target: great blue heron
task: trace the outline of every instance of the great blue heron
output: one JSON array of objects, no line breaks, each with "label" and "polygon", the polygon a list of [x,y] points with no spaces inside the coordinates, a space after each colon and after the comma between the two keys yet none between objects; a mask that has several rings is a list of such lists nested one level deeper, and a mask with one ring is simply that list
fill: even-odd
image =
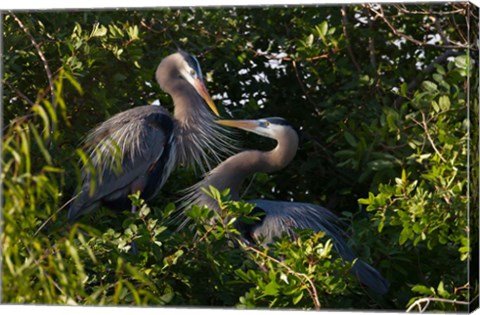
[{"label": "great blue heron", "polygon": [[156,78],[162,90],[172,97],[174,105],[174,113],[173,117],[161,106],[148,105],[136,107],[117,114],[101,124],[86,137],[86,145],[90,155],[90,164],[83,168],[83,183],[80,191],[69,210],[68,217],[70,222],[102,205],[115,209],[125,209],[131,205],[128,196],[140,190],[142,199],[148,200],[157,194],[172,171],[176,163],[197,166],[202,170],[210,169],[211,163],[220,161],[222,152],[231,154],[232,145],[227,130],[214,122],[214,117],[205,106],[205,102],[218,117],[218,112],[206,88],[198,60],[193,55],[180,51],[163,58],[156,71]]},{"label": "great blue heron", "polygon": [[[219,124],[240,128],[267,137],[275,139],[277,143],[276,147],[270,151],[247,150],[232,156],[224,161],[206,175],[203,180],[190,188],[183,201],[183,205],[190,205],[207,206],[211,209],[219,210],[218,203],[205,192],[211,185],[220,191],[229,188],[232,200],[239,200],[241,185],[247,177],[257,172],[272,172],[282,169],[292,161],[297,151],[299,139],[297,133],[285,119],[276,117],[256,120],[217,120]],[[266,244],[272,242],[274,238],[286,233],[292,235],[294,229],[310,229],[314,231],[323,231],[332,238],[336,249],[344,260],[353,261],[356,257],[345,241],[345,233],[339,228],[338,219],[333,213],[326,209],[317,205],[306,203],[266,200],[251,200],[247,201],[255,206],[253,211],[260,215],[260,222],[249,225],[238,221],[237,227],[247,241],[259,240]],[[387,292],[389,285],[377,270],[361,260],[357,260],[352,267],[352,272],[358,277],[361,282],[379,294],[383,294]]]}]

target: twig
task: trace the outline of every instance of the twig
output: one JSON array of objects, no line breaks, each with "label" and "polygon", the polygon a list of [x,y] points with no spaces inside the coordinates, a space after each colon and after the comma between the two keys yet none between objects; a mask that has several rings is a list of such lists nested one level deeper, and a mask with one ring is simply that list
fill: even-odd
[{"label": "twig", "polygon": [[342,23],[343,33],[346,41],[347,51],[348,54],[358,72],[362,71],[361,70],[359,65],[353,53],[349,36],[347,31],[348,17],[347,19],[346,6],[342,5],[341,11],[342,19]]},{"label": "twig", "polygon": [[303,82],[297,67],[296,62],[295,60],[291,60],[293,61],[291,62],[295,72],[297,80],[299,83],[299,84],[307,99],[314,107],[316,109],[317,106],[314,101],[310,98],[309,93],[304,83]]},{"label": "twig", "polygon": [[[432,302],[439,302],[455,304],[460,305],[468,305],[471,303],[464,301],[460,301],[441,298],[438,298],[429,297],[425,298],[422,298],[414,302],[406,311],[406,312],[410,312],[413,308],[418,307],[419,312],[425,312],[428,307],[431,301]],[[422,303],[426,304],[422,306]]]},{"label": "twig", "polygon": [[5,133],[7,129],[14,125],[16,123],[18,123],[28,119],[29,118],[33,117],[36,115],[33,113],[18,117],[12,120],[7,124],[6,123],[2,130],[3,132],[4,133]]},{"label": "twig", "polygon": [[429,15],[433,14],[438,15],[450,15],[458,13],[464,14],[465,13],[465,9],[463,9],[463,8],[451,11],[438,11],[434,12],[428,11],[410,11],[405,8],[404,5],[393,5],[397,10],[405,14],[425,15]]},{"label": "twig", "polygon": [[9,12],[13,17],[14,19],[27,36],[30,38],[32,44],[35,48],[36,49],[39,56],[43,63],[45,71],[47,75],[49,83],[51,97],[52,99],[52,104],[53,108],[56,108],[56,99],[54,89],[54,83],[52,74],[47,60],[40,46],[32,35],[28,29],[18,17],[11,11]]},{"label": "twig", "polygon": [[165,27],[160,30],[156,30],[151,26],[146,24],[144,19],[143,18],[140,22],[140,25],[152,32],[157,34],[161,34],[165,32],[167,28]]},{"label": "twig", "polygon": [[321,305],[318,299],[318,294],[315,286],[313,281],[306,274],[297,272],[292,269],[288,266],[282,262],[264,253],[257,249],[250,246],[245,246],[243,243],[239,242],[241,247],[242,247],[246,250],[252,251],[274,262],[283,267],[290,273],[296,276],[305,286],[305,284],[302,278],[306,279],[310,286],[310,290],[307,286],[307,289],[313,301],[315,306],[315,310],[320,310]]},{"label": "twig", "polygon": [[438,33],[443,41],[444,41],[444,43],[448,44],[452,43],[450,41],[446,36],[440,21],[440,19],[435,16],[430,17],[434,20],[435,28],[437,29]]},{"label": "twig", "polygon": [[[252,47],[248,47],[250,51],[254,52],[254,57],[259,56],[265,57],[267,59],[272,60],[293,61],[300,61],[300,59],[296,58],[296,59],[286,56],[281,56],[259,51],[254,50]],[[315,56],[303,59],[306,61],[310,62],[322,59],[326,59],[328,58],[328,54],[326,53],[324,54]]]},{"label": "twig", "polygon": [[[375,45],[374,40],[372,36],[369,36],[368,39],[368,46],[370,62],[374,70],[377,77],[378,79],[378,74],[377,67],[375,51]],[[370,17],[370,12],[368,15],[368,22],[369,28],[371,32],[374,32],[373,26],[373,22],[371,18]]]},{"label": "twig", "polygon": [[440,152],[436,147],[432,138],[429,132],[425,117],[425,115],[422,111],[421,113],[422,117],[422,122],[419,122],[413,118],[411,118],[416,124],[423,128],[426,134],[427,138],[432,146],[432,147],[440,158],[444,163],[448,163],[447,162]]},{"label": "twig", "polygon": [[69,204],[78,197],[80,193],[78,193],[74,196],[64,204],[58,209],[57,208],[56,212],[51,215],[37,230],[34,234],[33,237],[35,237],[48,222],[58,213],[62,210]]},{"label": "twig", "polygon": [[35,104],[34,102],[30,100],[27,96],[12,85],[12,84],[5,80],[2,80],[2,83],[6,85],[14,91],[18,96],[26,101],[30,106],[34,106]]},{"label": "twig", "polygon": [[419,46],[426,47],[433,47],[447,49],[464,49],[469,47],[469,45],[459,44],[461,45],[442,45],[432,44],[425,42],[420,41],[408,35],[397,30],[393,25],[387,18],[384,13],[383,9],[381,5],[379,5],[380,11],[375,10],[372,5],[366,4],[367,8],[371,11],[386,24],[395,35],[403,38]]},{"label": "twig", "polygon": [[[451,19],[453,22],[453,24],[457,33],[464,41],[468,43],[469,41],[463,32],[461,27],[457,24],[455,17],[456,16],[452,16]],[[468,24],[468,17],[466,17],[466,21]]]}]

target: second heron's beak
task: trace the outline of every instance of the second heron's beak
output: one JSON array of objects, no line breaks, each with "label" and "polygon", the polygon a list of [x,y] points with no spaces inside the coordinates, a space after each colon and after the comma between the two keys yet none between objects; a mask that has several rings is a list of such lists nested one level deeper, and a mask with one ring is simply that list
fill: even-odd
[{"label": "second heron's beak", "polygon": [[198,78],[194,80],[194,84],[195,88],[200,95],[205,101],[210,108],[215,114],[216,116],[220,116],[220,115],[215,105],[208,92],[204,83],[201,79]]},{"label": "second heron's beak", "polygon": [[259,124],[257,120],[216,120],[216,123],[226,126],[238,128],[248,131],[252,131],[256,129],[259,125]]}]

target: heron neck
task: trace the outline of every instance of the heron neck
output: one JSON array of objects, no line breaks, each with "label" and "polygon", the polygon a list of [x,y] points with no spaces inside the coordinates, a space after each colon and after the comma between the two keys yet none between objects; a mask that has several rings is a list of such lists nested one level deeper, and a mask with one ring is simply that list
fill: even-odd
[{"label": "heron neck", "polygon": [[231,154],[235,151],[234,141],[230,137],[231,133],[221,126],[214,122],[214,116],[210,111],[208,107],[200,96],[189,85],[170,91],[174,102],[174,117],[176,121],[176,136],[177,162],[184,166],[190,166],[205,172],[221,161],[224,155]]},{"label": "heron neck", "polygon": [[174,104],[174,116],[178,121],[184,128],[188,128],[195,120],[199,113],[204,114],[209,114],[207,106],[203,100],[193,88],[188,83],[184,83],[186,84],[181,85],[169,93],[172,97]]},{"label": "heron neck", "polygon": [[215,168],[205,177],[200,186],[208,189],[210,185],[216,188],[220,191],[229,188],[233,200],[238,200],[240,197],[240,190],[246,178],[258,172],[264,172],[271,173],[282,169],[288,165],[293,159],[296,153],[298,146],[298,137],[295,131],[290,130],[277,139],[277,145],[272,151],[264,151],[250,150],[242,152],[230,157]]}]

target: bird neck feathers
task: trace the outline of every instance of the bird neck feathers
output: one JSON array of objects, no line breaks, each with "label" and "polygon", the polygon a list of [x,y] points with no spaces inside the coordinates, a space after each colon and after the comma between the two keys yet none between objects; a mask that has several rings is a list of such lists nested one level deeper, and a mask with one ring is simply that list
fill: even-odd
[{"label": "bird neck feathers", "polygon": [[202,98],[197,93],[180,93],[174,98],[175,102],[174,116],[176,121],[176,136],[178,159],[176,161],[182,165],[192,167],[204,173],[220,162],[224,157],[232,154],[236,151],[235,142],[232,137],[232,132],[214,122],[215,117],[209,110]]}]

